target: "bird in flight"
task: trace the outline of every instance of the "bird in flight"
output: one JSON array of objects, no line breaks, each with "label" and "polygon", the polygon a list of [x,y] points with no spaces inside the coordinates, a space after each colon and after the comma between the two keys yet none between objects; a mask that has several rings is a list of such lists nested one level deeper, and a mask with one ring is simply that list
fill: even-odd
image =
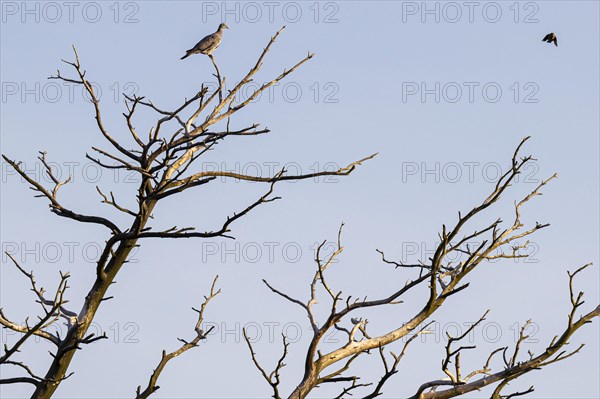
[{"label": "bird in flight", "polygon": [[186,54],[181,58],[182,60],[193,54],[204,54],[210,56],[213,51],[220,45],[222,37],[223,29],[230,29],[225,23],[221,23],[215,33],[208,35],[201,40],[192,48],[186,51]]},{"label": "bird in flight", "polygon": [[554,46],[558,46],[557,42],[557,38],[554,32],[551,33],[547,34],[542,40],[543,42],[552,43],[552,42],[556,45]]}]

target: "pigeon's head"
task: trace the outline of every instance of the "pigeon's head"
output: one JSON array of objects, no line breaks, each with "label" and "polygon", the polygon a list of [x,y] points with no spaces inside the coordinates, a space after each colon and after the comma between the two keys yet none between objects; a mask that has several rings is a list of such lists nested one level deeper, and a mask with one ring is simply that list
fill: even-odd
[{"label": "pigeon's head", "polygon": [[222,31],[224,29],[228,29],[230,28],[226,25],[228,24],[222,23],[220,24],[218,29]]}]

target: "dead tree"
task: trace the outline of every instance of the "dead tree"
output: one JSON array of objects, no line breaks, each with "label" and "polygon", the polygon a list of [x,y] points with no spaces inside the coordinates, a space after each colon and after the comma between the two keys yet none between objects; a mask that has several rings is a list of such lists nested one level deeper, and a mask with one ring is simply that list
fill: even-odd
[{"label": "dead tree", "polygon": [[[235,102],[242,91],[262,67],[265,57],[281,32],[283,28],[272,37],[254,65],[232,90],[224,93],[224,80],[212,58],[216,70],[217,88],[212,94],[204,85],[191,97],[174,110],[165,110],[141,96],[125,97],[127,112],[123,113],[127,134],[109,132],[103,122],[100,101],[81,64],[76,50],[74,62],[62,60],[73,69],[74,76],[68,78],[59,72],[50,78],[81,85],[91,99],[97,128],[111,149],[107,150],[93,146],[93,155],[86,154],[87,158],[105,169],[119,169],[137,173],[140,177],[136,198],[137,205],[133,210],[123,206],[111,191],[107,194],[97,187],[101,202],[132,219],[126,228],[104,217],[79,213],[57,197],[59,189],[71,180],[60,181],[47,161],[45,152],[41,152],[39,158],[53,182],[53,187],[47,187],[27,174],[19,163],[3,155],[4,159],[26,180],[37,196],[49,201],[50,211],[59,216],[83,223],[101,226],[107,230],[108,238],[96,265],[96,277],[79,312],[66,309],[64,295],[67,288],[68,274],[63,275],[53,299],[46,299],[43,290],[37,288],[33,275],[14,263],[29,280],[44,312],[33,326],[27,320],[23,325],[9,319],[4,312],[0,312],[0,322],[4,327],[23,333],[22,338],[12,347],[5,346],[0,365],[22,368],[25,377],[0,379],[0,384],[25,383],[34,385],[34,398],[50,398],[63,380],[69,377],[68,369],[74,355],[82,346],[107,337],[88,334],[88,329],[117,275],[126,262],[133,248],[146,238],[189,238],[232,237],[230,233],[233,224],[259,206],[280,199],[273,195],[275,183],[287,180],[299,180],[328,175],[346,176],[372,155],[338,170],[296,175],[288,174],[285,169],[271,176],[255,176],[227,171],[194,171],[195,162],[219,143],[227,139],[249,137],[269,133],[268,129],[260,128],[258,124],[239,128],[230,128],[231,117],[250,104],[264,91],[288,76],[314,56],[310,53],[293,66],[251,92],[248,98]],[[217,177],[265,183],[268,188],[262,196],[225,219],[221,226],[201,232],[194,227],[176,227],[155,231],[150,222],[153,210],[162,199],[211,183]],[[25,363],[13,360],[20,347],[32,336],[42,337],[55,346],[50,366],[43,376],[36,375]],[[198,344],[208,333],[200,329],[206,304],[219,293],[214,283],[199,312],[195,338],[189,342],[182,340],[183,344],[179,350],[168,354],[164,352],[145,389],[138,387],[137,398],[146,398],[158,389],[157,379],[168,361]],[[142,107],[156,114],[157,121],[150,131],[143,134],[136,130],[134,120]],[[63,336],[47,333],[47,327],[60,318],[68,319],[68,331]]]},{"label": "dead tree", "polygon": [[[263,280],[267,287],[274,293],[302,309],[312,325],[312,335],[307,351],[304,366],[304,375],[288,398],[295,399],[305,398],[314,389],[327,383],[347,383],[338,397],[357,396],[360,390],[370,389],[363,398],[374,398],[381,395],[384,384],[393,376],[409,345],[417,336],[428,333],[432,317],[450,296],[464,294],[470,283],[463,283],[464,278],[480,265],[494,259],[527,257],[519,251],[527,246],[517,244],[517,240],[525,238],[550,225],[537,223],[527,228],[521,220],[521,208],[528,202],[541,194],[541,189],[558,175],[556,174],[543,181],[530,193],[515,204],[513,221],[505,227],[499,218],[480,228],[468,226],[476,216],[480,217],[497,203],[522,170],[533,159],[530,155],[519,159],[519,152],[527,137],[517,147],[508,170],[498,181],[489,196],[465,214],[459,212],[457,222],[451,227],[442,226],[438,245],[433,256],[416,264],[408,264],[388,260],[380,250],[382,261],[401,270],[413,271],[413,277],[395,291],[379,299],[353,299],[336,290],[326,276],[326,272],[343,251],[340,228],[337,241],[337,250],[325,259],[321,256],[324,243],[317,249],[316,269],[308,290],[309,300],[296,299]],[[500,399],[522,395],[533,391],[533,387],[526,391],[505,396],[501,393],[509,382],[527,373],[568,358],[581,350],[584,344],[569,352],[564,347],[576,331],[600,315],[600,306],[582,315],[577,314],[583,302],[583,292],[575,293],[573,285],[575,276],[590,265],[586,265],[568,274],[571,308],[564,330],[554,337],[542,353],[535,355],[531,352],[523,357],[520,352],[521,343],[528,338],[526,332],[529,322],[522,328],[514,348],[500,347],[481,359],[484,367],[467,372],[461,371],[460,357],[464,350],[475,348],[467,345],[462,346],[461,341],[486,317],[487,312],[463,334],[456,337],[448,336],[441,372],[444,377],[425,382],[414,388],[415,393],[409,399],[447,399],[479,390],[491,384],[498,383],[491,396],[492,399]],[[372,336],[367,331],[367,320],[350,317],[361,310],[401,304],[406,294],[421,289],[428,291],[428,298],[419,311],[402,324],[382,335]],[[361,376],[350,373],[351,364],[360,356],[368,354],[377,350],[383,364],[384,374],[376,384],[359,382]],[[283,336],[283,355],[269,374],[258,362],[250,341],[244,333],[253,362],[272,389],[274,398],[279,398],[280,373],[288,350],[288,343]],[[343,345],[327,353],[322,353],[323,337],[337,329],[345,334],[346,339]],[[314,309],[319,291],[330,301],[330,309],[325,320],[319,320]],[[405,341],[398,355],[384,352],[385,347],[404,337]],[[501,369],[494,371],[492,362],[499,357]],[[465,260],[453,261],[452,254],[462,254]],[[476,247],[468,245],[475,239],[483,239]]]}]

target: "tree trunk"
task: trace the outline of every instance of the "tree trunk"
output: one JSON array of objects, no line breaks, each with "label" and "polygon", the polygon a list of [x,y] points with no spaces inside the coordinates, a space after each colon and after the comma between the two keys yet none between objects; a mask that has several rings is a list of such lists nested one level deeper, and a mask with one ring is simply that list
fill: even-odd
[{"label": "tree trunk", "polygon": [[[121,242],[105,268],[105,273],[98,275],[94,284],[86,297],[82,308],[79,314],[77,323],[70,328],[58,349],[44,380],[39,383],[31,398],[40,399],[46,399],[51,398],[66,374],[72,359],[81,342],[86,336],[87,332],[106,293],[121,268],[125,263],[131,251],[137,243],[137,239],[128,239]],[[148,205],[141,220],[136,220],[130,231],[135,232],[144,228],[155,203]]]}]

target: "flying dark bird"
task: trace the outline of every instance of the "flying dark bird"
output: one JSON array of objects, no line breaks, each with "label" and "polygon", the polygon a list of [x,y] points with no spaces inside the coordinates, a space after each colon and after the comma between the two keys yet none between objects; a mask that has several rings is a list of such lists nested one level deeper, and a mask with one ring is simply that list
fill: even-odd
[{"label": "flying dark bird", "polygon": [[551,33],[547,34],[542,40],[543,42],[552,43],[552,42],[556,45],[554,46],[558,46],[557,42],[557,38],[554,32]]},{"label": "flying dark bird", "polygon": [[230,29],[225,23],[221,23],[218,28],[216,32],[205,37],[201,40],[192,48],[186,51],[186,55],[181,58],[182,60],[193,54],[204,54],[210,56],[213,51],[220,45],[222,37],[223,29]]}]

